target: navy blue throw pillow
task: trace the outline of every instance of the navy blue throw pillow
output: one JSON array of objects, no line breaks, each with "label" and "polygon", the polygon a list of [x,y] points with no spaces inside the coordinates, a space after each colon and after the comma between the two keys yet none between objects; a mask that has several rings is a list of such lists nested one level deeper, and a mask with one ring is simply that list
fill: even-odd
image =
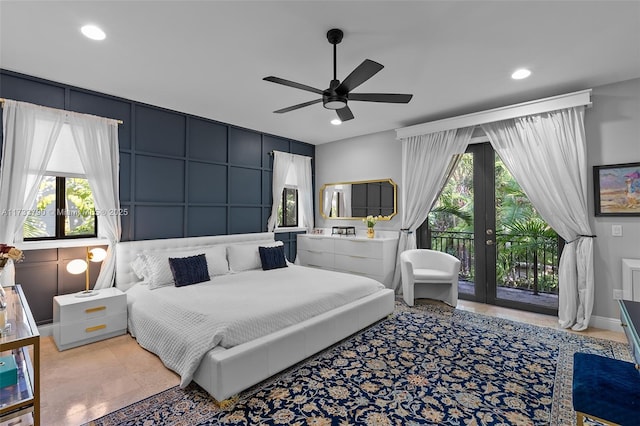
[{"label": "navy blue throw pillow", "polygon": [[176,287],[185,286],[211,280],[210,279],[205,254],[203,254],[181,258],[169,258],[170,269],[171,269]]},{"label": "navy blue throw pillow", "polygon": [[259,252],[261,260],[263,270],[268,270],[287,267],[286,259],[284,253],[284,246],[280,245],[281,246],[269,247],[259,247]]}]

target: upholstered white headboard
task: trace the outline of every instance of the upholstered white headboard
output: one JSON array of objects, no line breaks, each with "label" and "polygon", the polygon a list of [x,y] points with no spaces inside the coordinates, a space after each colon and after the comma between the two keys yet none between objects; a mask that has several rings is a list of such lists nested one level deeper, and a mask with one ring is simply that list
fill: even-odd
[{"label": "upholstered white headboard", "polygon": [[162,253],[176,250],[195,249],[217,245],[222,245],[226,246],[236,244],[261,243],[274,242],[274,233],[268,232],[263,233],[258,233],[212,236],[179,238],[133,241],[123,242],[118,243],[115,247],[116,253],[116,270],[115,283],[116,287],[123,291],[127,291],[132,286],[140,281],[131,268],[130,264],[136,257],[140,253]]}]

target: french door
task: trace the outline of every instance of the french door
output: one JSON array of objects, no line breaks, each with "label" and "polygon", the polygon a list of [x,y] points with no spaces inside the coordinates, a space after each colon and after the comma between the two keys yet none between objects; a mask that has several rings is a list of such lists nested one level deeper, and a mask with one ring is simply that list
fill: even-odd
[{"label": "french door", "polygon": [[557,314],[557,264],[560,248],[557,236],[539,216],[489,143],[470,145],[444,189],[437,203],[417,235],[418,246],[447,252],[461,259],[461,271],[459,279],[459,297],[484,303],[550,314]]}]

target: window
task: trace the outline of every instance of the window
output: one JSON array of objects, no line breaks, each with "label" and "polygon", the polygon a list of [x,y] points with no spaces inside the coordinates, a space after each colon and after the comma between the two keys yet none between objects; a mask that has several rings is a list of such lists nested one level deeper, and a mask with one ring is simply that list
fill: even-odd
[{"label": "window", "polygon": [[278,227],[298,227],[298,192],[296,188],[286,187],[283,190],[280,204],[278,210]]},{"label": "window", "polygon": [[25,240],[59,239],[85,237],[96,237],[97,223],[93,197],[87,179],[78,177],[45,176],[41,183],[34,204],[27,214],[23,230]]}]

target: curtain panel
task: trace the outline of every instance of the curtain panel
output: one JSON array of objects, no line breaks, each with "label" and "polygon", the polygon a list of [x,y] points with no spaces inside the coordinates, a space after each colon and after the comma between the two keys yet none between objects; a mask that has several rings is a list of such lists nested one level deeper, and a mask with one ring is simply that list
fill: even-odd
[{"label": "curtain panel", "polygon": [[593,262],[593,242],[588,217],[586,142],[584,128],[584,107],[582,106],[501,121],[481,125],[494,148],[541,216],[567,243],[561,256],[559,268],[559,324],[565,328],[571,327],[577,331],[588,328],[593,305],[594,291]]},{"label": "curtain panel", "polygon": [[86,115],[74,114],[69,116],[69,122],[79,157],[94,198],[94,204],[99,223],[97,236],[108,240],[107,256],[102,263],[100,273],[95,284],[94,289],[108,288],[112,286],[115,278],[115,244],[120,241],[121,233],[121,213],[119,199],[119,149],[117,121]]},{"label": "curtain panel", "polygon": [[[0,205],[3,211],[0,215],[0,242],[10,244],[23,241],[22,231],[28,212],[33,204],[56,142],[60,134],[65,118],[55,110],[30,104],[6,99],[3,108],[3,136],[2,159],[0,167]],[[12,262],[9,262],[0,278],[0,284],[14,284],[15,272]]]},{"label": "curtain panel", "polygon": [[[96,213],[105,212],[99,219],[99,235],[108,239],[111,246],[120,239],[120,216],[109,217],[109,213],[119,213],[118,169],[119,163],[117,127],[117,121],[109,119],[10,100],[5,100],[3,114],[3,130],[4,134],[2,162],[0,166],[0,204],[9,214],[0,214],[0,241],[9,244],[23,241],[23,228],[27,215],[18,213],[28,211],[34,204],[39,188],[64,124],[68,124],[94,198]],[[114,256],[109,256],[102,265],[96,288],[112,286],[115,269]],[[4,284],[14,282],[14,271],[12,267],[2,278]]]},{"label": "curtain panel", "polygon": [[472,135],[473,127],[457,129],[410,137],[402,140],[402,183],[401,194],[404,205],[402,213],[402,223],[398,246],[395,272],[393,282],[393,287],[396,292],[401,291],[400,254],[404,251],[416,248],[415,231],[426,219],[448,177],[458,155],[464,153]]},{"label": "curtain panel", "polygon": [[267,229],[269,232],[273,232],[277,226],[279,204],[282,197],[282,192],[286,185],[292,185],[296,187],[298,192],[298,208],[301,221],[301,225],[309,231],[314,227],[313,199],[311,163],[311,157],[274,151],[274,161],[272,177],[272,205],[271,214],[268,220]]}]

